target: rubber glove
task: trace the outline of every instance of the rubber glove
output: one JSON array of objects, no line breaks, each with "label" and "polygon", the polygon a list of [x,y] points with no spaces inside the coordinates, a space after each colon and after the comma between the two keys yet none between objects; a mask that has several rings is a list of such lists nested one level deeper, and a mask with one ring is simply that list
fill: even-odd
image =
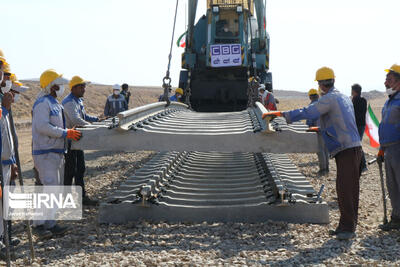
[{"label": "rubber glove", "polygon": [[382,163],[384,160],[384,150],[380,149],[377,155],[377,159],[381,161]]},{"label": "rubber glove", "polygon": [[320,128],[318,127],[309,127],[310,128],[306,131],[308,132],[319,132],[320,130]]},{"label": "rubber glove", "polygon": [[271,112],[267,112],[262,115],[263,120],[264,119],[268,117],[272,118],[279,117],[283,116],[282,112],[278,111],[273,111]]},{"label": "rubber glove", "polygon": [[67,139],[70,139],[76,141],[80,140],[80,139],[82,135],[82,133],[80,131],[76,130],[73,128],[71,129],[67,129]]}]

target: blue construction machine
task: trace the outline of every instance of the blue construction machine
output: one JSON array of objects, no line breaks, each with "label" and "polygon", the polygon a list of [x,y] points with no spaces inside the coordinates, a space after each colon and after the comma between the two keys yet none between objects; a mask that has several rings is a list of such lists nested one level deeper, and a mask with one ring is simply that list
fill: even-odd
[{"label": "blue construction machine", "polygon": [[265,0],[207,0],[207,13],[200,18],[195,25],[195,19],[198,0],[188,0],[188,25],[186,37],[186,46],[185,51],[182,55],[182,70],[180,74],[179,86],[185,90],[186,102],[189,102],[193,110],[203,112],[238,111],[246,109],[251,104],[252,90],[248,79],[255,76],[257,81],[264,84],[272,90],[272,76],[269,71],[269,57],[270,43],[269,36],[266,31]]}]

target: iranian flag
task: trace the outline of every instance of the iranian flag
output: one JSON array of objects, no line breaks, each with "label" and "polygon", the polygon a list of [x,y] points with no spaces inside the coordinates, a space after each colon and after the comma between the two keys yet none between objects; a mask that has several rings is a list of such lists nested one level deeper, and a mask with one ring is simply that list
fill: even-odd
[{"label": "iranian flag", "polygon": [[186,32],[184,32],[178,39],[176,45],[179,47],[185,48],[186,44]]},{"label": "iranian flag", "polygon": [[372,110],[371,106],[369,105],[368,104],[368,109],[366,115],[366,127],[365,132],[368,137],[369,137],[370,141],[370,145],[375,148],[377,148],[380,146],[379,141],[379,133],[378,135],[379,122]]}]

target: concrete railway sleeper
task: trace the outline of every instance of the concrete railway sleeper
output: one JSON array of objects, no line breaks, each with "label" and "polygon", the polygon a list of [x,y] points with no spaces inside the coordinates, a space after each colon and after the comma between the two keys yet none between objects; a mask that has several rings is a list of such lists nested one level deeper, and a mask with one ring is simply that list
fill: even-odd
[{"label": "concrete railway sleeper", "polygon": [[[141,219],[146,219],[154,221],[191,221],[195,222],[210,221],[223,221],[258,222],[268,220],[284,220],[294,222],[327,223],[329,220],[327,203],[317,203],[316,193],[307,181],[285,155],[262,153],[232,153],[210,152],[160,152],[117,189],[100,207],[99,222],[120,223]],[[239,163],[231,173],[228,166],[234,166],[235,161]]]},{"label": "concrete railway sleeper", "polygon": [[80,129],[84,135],[79,142],[73,142],[73,149],[109,150],[120,151],[153,150],[170,152],[160,152],[126,181],[100,206],[99,222],[120,223],[141,219],[176,222],[181,221],[201,222],[205,221],[240,222],[262,222],[268,220],[283,220],[292,222],[329,223],[328,206],[318,198],[314,189],[284,153],[309,153],[318,151],[318,141],[317,134],[308,132],[308,126],[297,123],[288,125],[282,118],[276,118],[270,121],[263,120],[262,115],[267,111],[259,102],[252,108],[238,112],[204,113],[191,111],[186,104],[172,102],[166,107],[164,101],[140,107],[120,113],[117,117]]},{"label": "concrete railway sleeper", "polygon": [[[318,139],[316,133],[307,132],[308,127],[301,124],[288,124],[281,118],[276,118],[271,121],[262,120],[262,116],[267,110],[258,102],[255,106],[239,112],[204,113],[191,111],[186,104],[173,102],[166,108],[164,101],[136,108],[119,113],[117,117],[108,120],[102,123],[96,123],[88,127],[79,129],[83,134],[81,140],[72,144],[72,149],[91,150],[135,151],[140,150],[169,151],[193,151],[206,152],[210,151],[235,152],[301,153],[313,153],[318,151]],[[222,154],[216,154],[215,157],[226,156]]]}]

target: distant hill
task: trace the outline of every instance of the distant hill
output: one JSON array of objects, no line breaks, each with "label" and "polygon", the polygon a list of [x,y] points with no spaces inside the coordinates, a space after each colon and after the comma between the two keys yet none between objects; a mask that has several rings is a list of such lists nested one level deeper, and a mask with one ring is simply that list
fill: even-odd
[{"label": "distant hill", "polygon": [[[88,113],[96,115],[101,114],[103,110],[107,96],[112,92],[111,85],[90,84],[86,90],[85,97],[85,107]],[[40,91],[38,79],[28,79],[31,81],[24,80],[23,83],[32,88],[22,95],[20,102],[16,103],[13,108],[14,117],[19,121],[30,120],[32,107],[37,95]],[[161,87],[145,86],[131,86],[130,89],[132,96],[129,105],[130,108],[144,105],[157,101],[159,96],[163,90]],[[275,90],[274,94],[280,101],[279,109],[283,110],[287,110],[308,105],[309,101],[307,93],[303,92],[284,90]],[[363,96],[369,100],[380,99],[385,98],[385,93],[377,91],[373,91],[364,93]],[[65,89],[65,94],[66,96],[69,92],[68,88]]]},{"label": "distant hill", "polygon": [[303,98],[307,98],[308,100],[308,94],[304,92],[293,91],[289,90],[274,90],[273,95],[279,99],[286,99]]},{"label": "distant hill", "polygon": [[370,100],[380,98],[384,98],[386,97],[386,93],[381,91],[373,90],[372,91],[366,92],[362,92],[362,96],[368,100]]},{"label": "distant hill", "polygon": [[[304,98],[308,98],[308,94],[304,92],[293,91],[289,90],[274,90],[274,96],[276,96],[279,100],[279,98],[283,99]],[[362,92],[362,96],[368,100],[382,98],[386,97],[386,93],[381,91],[373,90],[372,91],[366,92]]]}]

